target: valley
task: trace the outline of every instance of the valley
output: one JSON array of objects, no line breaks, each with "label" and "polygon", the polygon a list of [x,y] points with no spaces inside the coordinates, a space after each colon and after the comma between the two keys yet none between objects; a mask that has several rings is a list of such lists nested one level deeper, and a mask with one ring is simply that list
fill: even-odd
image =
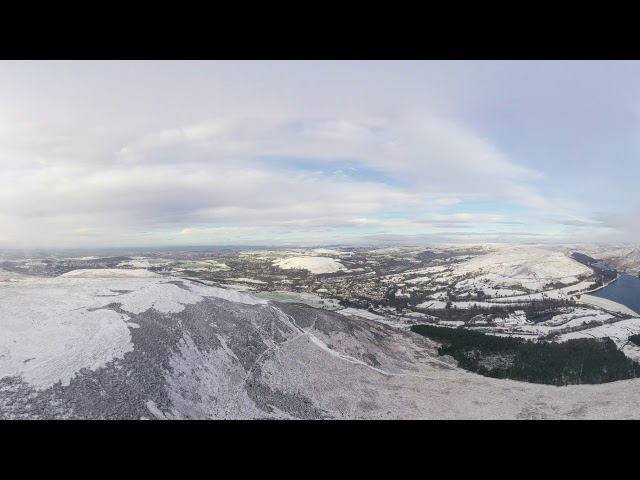
[{"label": "valley", "polygon": [[[564,245],[451,245],[377,248],[333,248],[138,252],[108,256],[20,255],[4,253],[0,263],[0,417],[5,418],[505,418],[589,418],[603,414],[596,408],[583,410],[578,404],[588,394],[611,401],[612,392],[638,390],[640,348],[632,339],[640,333],[640,314],[602,294],[626,276],[622,273],[605,279],[600,269],[573,259],[576,250]],[[574,369],[560,374],[533,366],[513,367],[521,352],[525,359],[548,354]],[[501,400],[477,405],[467,390],[500,389]],[[471,346],[487,335],[512,342],[486,351]],[[626,400],[616,416],[633,417],[639,410]],[[434,399],[456,390],[456,402],[434,403]],[[610,382],[610,391],[580,384]],[[449,347],[449,337],[464,339],[460,347]],[[581,394],[573,399],[569,393],[576,387]],[[545,398],[531,407],[531,398]]]}]

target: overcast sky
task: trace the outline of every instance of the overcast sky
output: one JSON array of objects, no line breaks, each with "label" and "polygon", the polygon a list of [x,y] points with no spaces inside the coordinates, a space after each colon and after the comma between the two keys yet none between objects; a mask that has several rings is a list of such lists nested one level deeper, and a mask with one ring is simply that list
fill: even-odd
[{"label": "overcast sky", "polygon": [[20,62],[0,61],[0,247],[75,247],[242,244],[328,244],[399,238],[433,241],[524,241],[547,242],[600,241],[640,242],[640,62],[529,61],[401,61],[109,62]]}]

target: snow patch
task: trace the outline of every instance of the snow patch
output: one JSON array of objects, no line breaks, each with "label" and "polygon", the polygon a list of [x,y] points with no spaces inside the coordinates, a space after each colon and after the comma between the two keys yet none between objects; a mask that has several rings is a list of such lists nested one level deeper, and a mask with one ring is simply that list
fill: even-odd
[{"label": "snow patch", "polygon": [[138,278],[159,277],[159,275],[144,269],[77,269],[58,276],[61,277],[86,278]]},{"label": "snow patch", "polygon": [[435,300],[430,300],[417,305],[416,306],[417,308],[432,309],[441,309],[445,308],[447,303],[443,301]]},{"label": "snow patch", "polygon": [[386,320],[386,318],[382,316],[378,315],[367,310],[349,307],[335,312],[342,315],[351,316],[356,316],[372,320],[376,320],[378,321],[382,320]]},{"label": "snow patch", "polygon": [[243,277],[238,277],[240,278],[228,278],[227,281],[240,282],[246,283],[263,284],[267,284],[267,282]]}]

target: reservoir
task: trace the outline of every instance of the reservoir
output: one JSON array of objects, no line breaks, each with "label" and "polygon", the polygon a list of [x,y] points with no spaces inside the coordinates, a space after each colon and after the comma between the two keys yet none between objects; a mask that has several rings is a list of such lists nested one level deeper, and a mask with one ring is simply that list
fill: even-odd
[{"label": "reservoir", "polygon": [[629,275],[621,272],[619,279],[602,289],[589,295],[606,299],[622,304],[634,311],[640,313],[640,280],[638,277]]}]

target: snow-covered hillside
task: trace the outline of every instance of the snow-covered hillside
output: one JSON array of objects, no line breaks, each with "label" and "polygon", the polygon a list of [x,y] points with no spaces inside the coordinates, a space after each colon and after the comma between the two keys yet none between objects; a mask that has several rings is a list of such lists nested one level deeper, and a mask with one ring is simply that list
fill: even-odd
[{"label": "snow-covered hillside", "polygon": [[577,282],[576,276],[592,274],[590,269],[562,253],[544,248],[528,246],[509,246],[484,255],[478,256],[456,266],[452,273],[455,276],[471,275],[476,276],[483,275],[494,284],[519,284],[528,289],[537,290],[543,288],[545,284],[556,282],[567,283]]},{"label": "snow-covered hillside", "polygon": [[[175,283],[156,280],[158,276],[145,270],[77,270],[53,279],[30,279],[0,287],[0,377],[13,375],[19,372],[33,388],[47,388],[60,381],[64,387],[83,368],[97,369],[115,358],[120,358],[133,348],[129,329],[139,327],[131,321],[131,314],[139,314],[152,309],[160,313],[177,313],[183,311],[186,305],[201,302],[205,295],[254,304],[265,304],[263,300],[233,291],[193,284],[190,289],[181,288]],[[109,308],[116,300],[119,307]]]},{"label": "snow-covered hillside", "polygon": [[596,259],[600,260],[609,266],[618,270],[634,275],[640,274],[640,245],[628,244],[562,244],[547,247],[554,250],[564,252],[568,255],[574,252],[582,253]]},{"label": "snow-covered hillside", "polygon": [[83,276],[79,274],[50,278],[30,278],[0,283],[0,418],[466,418],[640,418],[640,379],[607,384],[557,387],[482,377],[456,368],[450,358],[437,356],[437,345],[417,334],[345,311],[342,315],[297,304],[272,302],[232,290],[206,286],[183,279],[152,277]]},{"label": "snow-covered hillside", "polygon": [[272,262],[274,265],[282,269],[303,269],[315,274],[332,273],[339,271],[345,271],[348,269],[341,263],[331,258],[326,257],[308,256],[296,256]]}]

